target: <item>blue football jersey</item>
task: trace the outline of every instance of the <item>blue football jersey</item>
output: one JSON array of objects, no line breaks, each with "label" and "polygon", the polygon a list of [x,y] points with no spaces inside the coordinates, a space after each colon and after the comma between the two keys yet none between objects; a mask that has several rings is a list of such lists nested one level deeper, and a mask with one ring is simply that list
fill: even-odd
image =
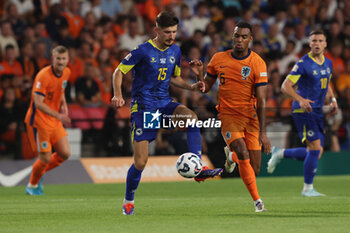
[{"label": "blue football jersey", "polygon": [[180,64],[181,52],[179,47],[174,44],[161,51],[150,39],[148,41],[140,45],[130,52],[123,60],[118,67],[124,74],[132,69],[133,73],[132,94],[132,101],[133,107],[136,105],[145,110],[154,110],[163,107],[172,100],[169,94],[169,90],[170,80],[172,76],[181,76]]},{"label": "blue football jersey", "polygon": [[[318,63],[311,55],[311,53],[308,53],[301,58],[295,65],[290,73],[287,77],[289,79],[294,83],[297,84],[297,93],[304,98],[309,99],[315,102],[310,104],[313,109],[313,112],[319,115],[323,115],[322,108],[324,101],[328,88],[328,84],[330,81],[332,74],[332,61],[323,56],[323,63]],[[293,100],[292,107],[292,113],[300,113],[304,112],[300,107],[299,103]]]}]

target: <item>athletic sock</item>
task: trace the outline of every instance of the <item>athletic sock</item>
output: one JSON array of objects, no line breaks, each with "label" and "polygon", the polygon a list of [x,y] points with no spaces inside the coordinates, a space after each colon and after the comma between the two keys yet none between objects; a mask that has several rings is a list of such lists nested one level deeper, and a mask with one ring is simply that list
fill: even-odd
[{"label": "athletic sock", "polygon": [[30,185],[35,187],[39,182],[41,178],[45,172],[45,170],[48,164],[47,164],[43,162],[39,159],[37,159],[33,165],[32,170],[31,177],[30,175],[29,187]]},{"label": "athletic sock", "polygon": [[250,159],[246,159],[248,160],[239,160],[239,171],[241,178],[245,184],[253,200],[257,200],[260,198],[258,192],[256,183],[256,179],[254,171],[250,163]]},{"label": "athletic sock", "polygon": [[313,184],[308,184],[304,183],[303,192],[307,192],[313,189]]},{"label": "athletic sock", "polygon": [[62,158],[61,158],[56,152],[51,155],[50,161],[48,165],[45,170],[45,172],[46,172],[53,169],[54,168],[61,165],[65,160]]},{"label": "athletic sock", "polygon": [[229,153],[229,160],[232,162],[238,163],[238,158],[236,153],[231,151]]},{"label": "athletic sock", "polygon": [[307,149],[303,147],[299,147],[301,148],[295,148],[285,149],[283,155],[284,158],[295,159],[295,160],[304,161],[306,157],[307,153]]},{"label": "athletic sock", "polygon": [[192,128],[192,126],[188,126],[186,131],[187,135],[187,142],[190,153],[191,152],[199,156],[200,159],[201,157],[201,146],[202,146],[200,130],[195,124]]},{"label": "athletic sock", "polygon": [[128,171],[126,181],[126,189],[125,200],[128,201],[133,201],[134,199],[134,195],[140,181],[141,180],[142,170],[141,171],[135,168],[134,164],[132,164]]},{"label": "athletic sock", "polygon": [[318,159],[320,152],[320,150],[310,150],[307,154],[304,163],[304,183],[309,184],[313,184],[313,180],[317,170],[318,163]]}]

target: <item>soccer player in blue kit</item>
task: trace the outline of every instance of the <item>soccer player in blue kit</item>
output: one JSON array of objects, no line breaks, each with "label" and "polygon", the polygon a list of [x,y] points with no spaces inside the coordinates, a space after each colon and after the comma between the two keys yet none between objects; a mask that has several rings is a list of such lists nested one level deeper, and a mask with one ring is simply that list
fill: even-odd
[{"label": "soccer player in blue kit", "polygon": [[[157,129],[149,129],[144,126],[144,113],[153,112],[151,121],[156,118],[170,115],[179,116],[176,120],[182,120],[193,119],[197,120],[197,115],[185,106],[175,102],[169,95],[169,84],[182,88],[195,91],[200,90],[204,87],[203,81],[190,85],[181,78],[180,60],[181,56],[180,48],[174,44],[179,22],[178,18],[171,12],[160,12],[156,19],[156,26],[155,31],[157,36],[138,46],[127,55],[113,73],[113,85],[114,95],[111,101],[113,106],[117,108],[123,106],[125,102],[122,96],[121,86],[123,74],[128,73],[132,68],[133,74],[131,115],[132,133],[132,137],[134,152],[134,162],[128,170],[126,181],[126,192],[123,204],[123,215],[134,215],[134,194],[137,188],[141,178],[142,172],[146,165],[148,158],[148,143],[156,139]],[[187,142],[189,151],[196,154],[201,158],[201,140],[200,129],[195,126],[190,126],[186,129],[187,133]],[[199,175],[194,179],[197,181],[203,181],[208,178],[217,176],[222,172],[222,168],[212,169],[204,167]]]},{"label": "soccer player in blue kit", "polygon": [[[307,197],[324,196],[313,188],[313,180],[317,170],[318,160],[322,155],[324,144],[324,116],[322,110],[325,98],[330,98],[330,107],[333,114],[337,113],[338,107],[337,102],[332,90],[329,85],[332,74],[332,62],[328,59],[324,57],[324,51],[327,45],[326,41],[326,37],[323,31],[319,30],[315,30],[310,33],[309,40],[310,52],[302,57],[295,65],[292,70],[283,83],[281,89],[283,93],[293,98],[292,109],[292,116],[302,142],[306,144],[306,148],[295,148],[287,149],[273,148],[271,157],[268,163],[267,171],[272,173],[282,158],[289,158],[304,161],[304,187],[302,191],[302,195]],[[294,89],[294,85],[297,85],[297,90]]]}]

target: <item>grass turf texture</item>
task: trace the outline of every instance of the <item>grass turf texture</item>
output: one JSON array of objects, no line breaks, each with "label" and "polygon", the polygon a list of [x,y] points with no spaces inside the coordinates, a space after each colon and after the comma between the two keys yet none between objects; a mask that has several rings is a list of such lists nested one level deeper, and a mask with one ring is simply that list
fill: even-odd
[{"label": "grass turf texture", "polygon": [[350,232],[350,176],[318,176],[315,181],[315,185],[318,191],[327,195],[326,197],[305,198],[300,195],[303,182],[302,177],[264,178],[258,178],[259,190],[268,212],[262,213],[255,213],[252,201],[242,181],[238,179],[209,180],[200,184],[193,182],[141,183],[136,194],[135,216],[122,216],[121,205],[126,184],[90,184],[68,185],[45,185],[45,196],[25,196],[23,186],[11,188],[0,187],[0,232],[104,232],[141,232],[164,233],[181,232],[185,233],[196,232],[240,232],[278,233],[297,232],[315,233],[328,232],[337,233]]}]

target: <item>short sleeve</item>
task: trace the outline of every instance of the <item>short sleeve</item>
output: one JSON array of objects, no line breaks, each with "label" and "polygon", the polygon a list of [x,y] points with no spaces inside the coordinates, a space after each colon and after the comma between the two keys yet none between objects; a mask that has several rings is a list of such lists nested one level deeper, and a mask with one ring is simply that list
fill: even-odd
[{"label": "short sleeve", "polygon": [[129,72],[134,66],[141,61],[144,55],[143,50],[138,47],[137,47],[134,49],[126,56],[125,57],[119,65],[118,68],[120,70],[125,74]]},{"label": "short sleeve", "polygon": [[217,72],[215,67],[217,58],[217,54],[215,54],[211,59],[207,67],[207,76],[212,77],[210,78],[215,78],[216,80],[217,76]]},{"label": "short sleeve", "polygon": [[34,93],[44,96],[46,96],[47,93],[48,79],[45,75],[46,72],[40,72],[35,79],[35,82],[33,88]]},{"label": "short sleeve", "polygon": [[[181,52],[179,47],[177,50],[177,51],[175,59],[175,68],[173,74],[176,78],[177,77],[181,75],[181,70],[180,66],[181,67],[180,63],[181,59]],[[169,58],[170,60],[171,63],[171,59],[172,59],[171,57]]]},{"label": "short sleeve", "polygon": [[299,78],[301,77],[304,72],[304,64],[305,64],[303,60],[299,60],[293,67],[289,74],[288,74],[287,78],[293,82],[294,84],[298,82]]},{"label": "short sleeve", "polygon": [[255,80],[254,80],[256,88],[258,86],[262,86],[267,85],[268,80],[267,73],[267,67],[265,62],[262,58],[257,55],[256,58],[254,66]]}]

